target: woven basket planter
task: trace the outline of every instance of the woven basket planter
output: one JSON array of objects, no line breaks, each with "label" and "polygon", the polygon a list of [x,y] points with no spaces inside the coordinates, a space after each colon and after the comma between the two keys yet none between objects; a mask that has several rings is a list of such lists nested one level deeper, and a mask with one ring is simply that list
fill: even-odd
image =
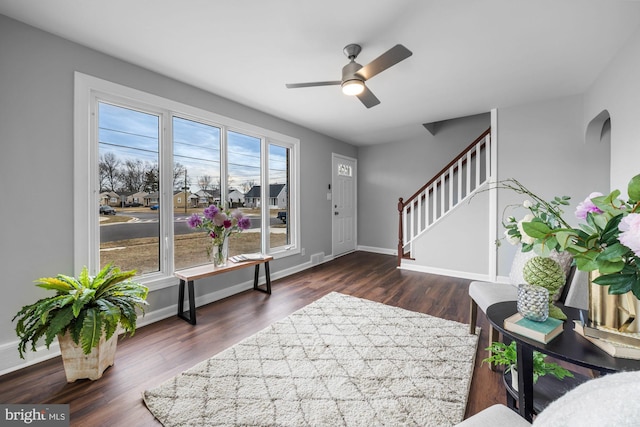
[{"label": "woven basket planter", "polygon": [[102,377],[103,372],[110,366],[114,364],[115,355],[117,343],[117,334],[114,334],[109,340],[105,340],[104,333],[98,345],[92,349],[91,353],[85,355],[80,345],[75,343],[68,332],[63,335],[58,335],[58,338],[67,380],[70,383],[78,379],[85,379],[96,380]]}]

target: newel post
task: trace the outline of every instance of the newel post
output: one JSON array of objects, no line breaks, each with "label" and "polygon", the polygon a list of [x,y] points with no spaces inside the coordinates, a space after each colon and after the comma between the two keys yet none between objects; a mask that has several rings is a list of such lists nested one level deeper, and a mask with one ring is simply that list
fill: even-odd
[{"label": "newel post", "polygon": [[399,198],[399,201],[397,207],[399,215],[398,241],[398,247],[397,251],[398,261],[397,263],[398,267],[401,265],[401,261],[403,254],[403,211],[404,207],[403,198]]}]

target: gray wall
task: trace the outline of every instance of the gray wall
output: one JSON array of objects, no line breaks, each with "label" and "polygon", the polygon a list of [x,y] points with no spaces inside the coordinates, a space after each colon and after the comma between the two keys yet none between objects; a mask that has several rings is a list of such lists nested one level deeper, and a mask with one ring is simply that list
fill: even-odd
[{"label": "gray wall", "polygon": [[[30,27],[0,15],[0,186],[3,196],[0,207],[1,267],[3,297],[0,302],[0,372],[18,362],[14,326],[10,320],[22,305],[31,303],[47,294],[32,284],[35,279],[60,273],[73,274],[73,192],[74,180],[87,178],[73,175],[73,94],[74,70],[120,84],[202,108],[229,117],[299,138],[301,142],[301,239],[307,255],[289,257],[273,262],[272,273],[306,264],[313,253],[331,253],[331,211],[326,196],[326,183],[331,182],[331,152],[356,157],[357,151],[355,147],[187,85]],[[151,293],[149,312],[176,304],[177,288],[172,287]],[[226,275],[224,282],[201,283],[198,287],[198,295],[249,280],[251,272]]]},{"label": "gray wall", "polygon": [[432,136],[425,128],[423,140],[400,143],[391,142],[386,144],[358,148],[358,246],[374,248],[382,252],[392,253],[397,251],[398,231],[398,215],[397,204],[400,197],[406,200],[490,126],[490,114],[486,113],[458,119],[449,120],[442,123],[436,133]]},{"label": "gray wall", "polygon": [[480,191],[471,198],[458,205],[444,216],[441,221],[427,231],[414,245],[415,257],[414,268],[424,267],[425,271],[468,278],[483,278],[490,273],[489,268],[489,253],[487,249],[489,242],[495,240],[489,236],[488,228],[489,220],[489,192]]},{"label": "gray wall", "polygon": [[[572,196],[571,205],[565,209],[565,218],[575,225],[574,207],[593,191],[609,192],[609,166],[610,146],[606,141],[598,144],[585,145],[584,96],[578,95],[529,104],[497,109],[498,179],[516,178],[535,193],[546,199],[564,195]],[[397,196],[408,197],[435,174],[451,159],[487,127],[489,119],[488,114],[450,121],[435,137],[427,133],[424,141],[359,148],[359,244],[390,252],[397,248]],[[494,240],[486,235],[488,199],[485,195],[474,197],[468,205],[463,204],[429,232],[416,245],[416,254],[421,258],[412,264],[434,270],[441,270],[466,277],[488,274],[489,249],[488,240]],[[521,204],[525,198],[513,192],[502,190],[498,192],[497,219],[497,238],[501,238],[504,230],[501,225],[502,213],[508,205]],[[497,274],[507,277],[516,248],[503,241],[497,251]],[[522,209],[507,209],[506,215],[523,216],[526,212]],[[465,260],[464,266],[460,266],[460,258]]]},{"label": "gray wall", "polygon": [[[515,178],[537,195],[547,200],[564,195],[572,197],[571,205],[565,209],[565,219],[572,224],[577,224],[574,214],[576,205],[594,191],[608,192],[609,184],[609,143],[586,145],[584,141],[585,130],[583,116],[583,96],[573,96],[498,110],[498,179]],[[498,251],[498,275],[508,275],[515,248],[504,241]],[[498,194],[498,215],[500,220],[505,207],[511,204],[522,204],[524,197],[507,190],[500,190]],[[521,218],[526,213],[524,209],[514,210],[509,209],[506,213]],[[500,238],[504,229],[499,225],[498,232]]]},{"label": "gray wall", "polygon": [[611,119],[611,189],[620,189],[625,195],[628,182],[632,177],[640,173],[640,112],[640,30],[638,30],[615,56],[593,85],[585,95],[584,126],[605,109],[609,112]]}]

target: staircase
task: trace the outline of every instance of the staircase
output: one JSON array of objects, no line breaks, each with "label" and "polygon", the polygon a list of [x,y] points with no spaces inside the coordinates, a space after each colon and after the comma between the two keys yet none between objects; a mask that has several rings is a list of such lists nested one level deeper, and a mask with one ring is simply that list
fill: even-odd
[{"label": "staircase", "polygon": [[415,240],[433,226],[455,207],[470,197],[492,178],[492,151],[490,134],[492,129],[489,128],[413,195],[405,201],[401,197],[398,202],[399,222],[398,245],[398,266],[402,264],[402,259],[411,259],[412,247]]}]

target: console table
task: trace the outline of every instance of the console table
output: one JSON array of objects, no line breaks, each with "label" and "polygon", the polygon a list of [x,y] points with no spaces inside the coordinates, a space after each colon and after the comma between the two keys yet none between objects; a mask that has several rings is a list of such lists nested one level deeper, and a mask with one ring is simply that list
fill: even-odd
[{"label": "console table", "polygon": [[[534,396],[533,373],[533,352],[538,351],[549,355],[557,359],[600,372],[605,374],[620,371],[640,370],[640,360],[635,360],[612,357],[575,332],[573,319],[580,320],[580,310],[559,305],[568,318],[564,323],[564,331],[558,336],[548,343],[544,344],[509,331],[504,330],[504,319],[516,313],[517,309],[516,301],[496,303],[488,307],[486,314],[490,323],[505,336],[516,342],[518,363],[518,412],[527,420],[531,422],[536,411],[534,407]],[[548,400],[553,400],[561,395],[564,387],[557,387],[558,396],[548,396]],[[537,410],[545,406],[537,404]]]},{"label": "console table", "polygon": [[[225,267],[214,267],[212,263],[181,270],[175,271],[174,274],[180,280],[178,302],[178,311],[177,316],[194,325],[196,324],[196,311],[194,289],[194,280],[213,276],[248,267],[255,266],[254,277],[254,284],[253,289],[264,293],[271,294],[271,283],[270,276],[269,261],[273,260],[273,256],[267,256],[258,260],[250,260],[234,263],[230,259]],[[260,264],[264,264],[266,283],[265,288],[260,287],[258,284]],[[189,305],[188,316],[184,308],[184,303],[185,283],[188,288],[188,297]]]}]

